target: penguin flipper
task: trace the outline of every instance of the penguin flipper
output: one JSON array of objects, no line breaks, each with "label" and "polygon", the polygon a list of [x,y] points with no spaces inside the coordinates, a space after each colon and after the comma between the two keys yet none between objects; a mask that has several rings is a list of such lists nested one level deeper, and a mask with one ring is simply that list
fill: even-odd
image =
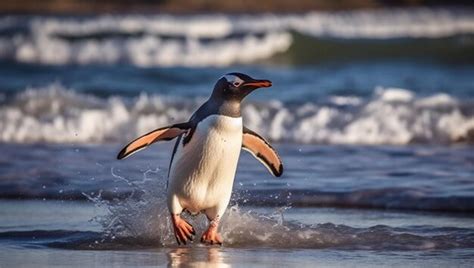
[{"label": "penguin flipper", "polygon": [[262,137],[253,131],[245,127],[243,129],[243,141],[242,148],[250,153],[262,163],[263,163],[272,174],[277,177],[281,176],[283,172],[283,165],[281,160],[278,154],[268,142]]},{"label": "penguin flipper", "polygon": [[117,156],[117,159],[123,159],[140,150],[145,148],[155,142],[163,140],[171,140],[180,135],[184,133],[191,128],[191,123],[187,122],[187,123],[174,124],[174,125],[163,127],[152,131],[139,137],[131,142],[122,149]]}]

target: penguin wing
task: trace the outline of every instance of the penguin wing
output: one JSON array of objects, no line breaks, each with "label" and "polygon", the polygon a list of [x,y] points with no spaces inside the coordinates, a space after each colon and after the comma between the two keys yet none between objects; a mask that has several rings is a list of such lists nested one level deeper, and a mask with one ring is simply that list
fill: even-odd
[{"label": "penguin wing", "polygon": [[243,133],[243,141],[242,148],[249,152],[268,168],[267,169],[275,176],[280,177],[283,172],[283,165],[281,160],[278,154],[268,142],[262,137],[253,131],[245,127],[244,126]]},{"label": "penguin wing", "polygon": [[122,149],[117,156],[117,159],[123,159],[140,150],[145,148],[155,142],[163,140],[170,140],[184,133],[193,126],[188,121],[187,123],[173,124],[175,125],[168,126],[154,130],[148,133],[143,135],[136,139],[131,142]]}]

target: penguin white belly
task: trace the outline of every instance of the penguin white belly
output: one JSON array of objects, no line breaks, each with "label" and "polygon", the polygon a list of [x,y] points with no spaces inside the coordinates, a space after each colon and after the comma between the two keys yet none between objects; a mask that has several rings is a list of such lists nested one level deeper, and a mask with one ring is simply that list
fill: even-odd
[{"label": "penguin white belly", "polygon": [[238,161],[242,146],[242,132],[243,126],[241,117],[236,118],[222,115],[212,115],[199,122],[189,142],[183,146],[183,138],[179,142],[170,169],[168,191],[168,207],[173,214],[180,214],[184,208],[194,214],[203,211],[210,217],[221,216],[227,207],[231,194]]}]

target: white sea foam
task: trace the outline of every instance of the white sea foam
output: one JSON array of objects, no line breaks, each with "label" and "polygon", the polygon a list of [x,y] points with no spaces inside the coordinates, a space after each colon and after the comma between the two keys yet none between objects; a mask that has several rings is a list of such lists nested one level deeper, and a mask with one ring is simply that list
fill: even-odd
[{"label": "white sea foam", "polygon": [[290,34],[282,32],[271,32],[260,37],[249,35],[239,39],[224,39],[210,43],[206,43],[194,38],[188,38],[184,41],[165,39],[152,35],[145,35],[141,37],[129,37],[124,40],[110,39],[98,40],[90,39],[74,42],[70,42],[60,38],[48,36],[39,36],[34,39],[22,41],[18,46],[13,46],[2,40],[0,46],[6,51],[10,48],[16,60],[21,62],[36,63],[59,64],[76,63],[80,64],[101,63],[129,62],[134,65],[143,67],[154,66],[224,66],[234,63],[247,63],[267,58],[276,53],[286,51],[291,44],[292,38]]},{"label": "white sea foam", "polygon": [[[359,144],[404,144],[420,142],[439,143],[449,143],[463,141],[471,142],[474,129],[474,114],[472,103],[468,100],[462,102],[449,95],[441,94],[425,97],[418,97],[410,91],[403,89],[391,89],[377,88],[371,99],[345,98],[335,104],[321,104],[308,102],[295,106],[275,100],[263,103],[247,103],[243,109],[243,117],[246,125],[271,140],[302,143]],[[153,95],[143,94],[136,98],[112,97],[101,99],[71,91],[58,84],[53,84],[45,88],[28,89],[0,106],[0,142],[31,143],[38,142],[61,143],[98,143],[114,141],[125,141],[156,128],[177,122],[186,121],[205,99],[185,100]]]},{"label": "white sea foam", "polygon": [[[183,16],[161,15],[152,16],[132,15],[105,15],[83,18],[43,17],[27,18],[27,31],[19,31],[12,35],[0,36],[0,57],[28,63],[61,64],[71,63],[80,64],[128,62],[137,66],[224,66],[237,63],[247,63],[269,58],[290,48],[294,41],[290,32],[294,31],[316,37],[357,38],[383,39],[388,38],[435,38],[474,33],[474,17],[470,11],[434,9],[394,9],[390,10],[337,12],[333,13],[315,12],[296,15],[274,15],[270,14],[250,15],[199,15]],[[0,29],[14,29],[23,27],[25,21],[13,16],[0,19]]]},{"label": "white sea foam", "polygon": [[474,20],[469,12],[452,12],[448,10],[419,8],[408,10],[401,9],[368,11],[358,11],[340,12],[335,15],[324,13],[310,13],[302,20],[296,20],[292,21],[294,28],[303,32],[318,36],[328,36],[350,38],[398,38],[403,37],[422,38],[436,38],[449,36],[460,33],[474,33]]}]

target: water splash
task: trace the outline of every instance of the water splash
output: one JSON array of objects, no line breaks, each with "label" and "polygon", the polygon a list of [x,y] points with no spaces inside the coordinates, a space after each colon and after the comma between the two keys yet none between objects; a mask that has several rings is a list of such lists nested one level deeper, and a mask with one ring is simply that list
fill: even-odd
[{"label": "water splash", "polygon": [[94,196],[82,193],[98,207],[105,210],[106,214],[95,217],[92,220],[99,223],[103,226],[103,237],[102,242],[110,242],[117,239],[122,239],[132,237],[138,241],[147,244],[151,243],[157,246],[169,245],[174,239],[171,235],[171,227],[169,222],[165,199],[165,187],[164,183],[166,180],[157,178],[162,175],[159,169],[144,171],[142,180],[134,180],[121,176],[111,169],[111,175],[120,183],[125,183],[132,189],[130,195],[126,198],[122,199],[106,200],[102,198],[100,193]]},{"label": "water splash", "polygon": [[[469,248],[474,247],[474,234],[470,229],[454,228],[446,228],[442,230],[434,227],[426,227],[417,232],[406,228],[395,228],[381,225],[365,228],[358,228],[330,223],[303,224],[299,222],[285,220],[285,212],[291,207],[284,207],[276,208],[273,213],[267,214],[258,213],[251,210],[234,205],[229,208],[222,219],[220,230],[226,247],[318,248],[371,249],[416,250],[455,248]],[[173,235],[165,199],[165,180],[159,178],[165,174],[158,169],[144,171],[142,180],[133,180],[123,177],[112,170],[111,174],[121,182],[130,184],[134,190],[127,199],[107,201],[103,199],[100,192],[94,196],[83,194],[97,206],[108,211],[105,215],[98,216],[91,220],[99,222],[104,227],[100,237],[90,238],[73,242],[72,247],[96,249],[105,249],[175,247],[176,243]],[[198,239],[207,226],[207,221],[204,215],[193,216],[185,215],[185,218],[196,228]],[[52,246],[71,247],[71,240],[61,244],[56,243]],[[192,247],[201,245],[197,242],[187,245]]]}]

